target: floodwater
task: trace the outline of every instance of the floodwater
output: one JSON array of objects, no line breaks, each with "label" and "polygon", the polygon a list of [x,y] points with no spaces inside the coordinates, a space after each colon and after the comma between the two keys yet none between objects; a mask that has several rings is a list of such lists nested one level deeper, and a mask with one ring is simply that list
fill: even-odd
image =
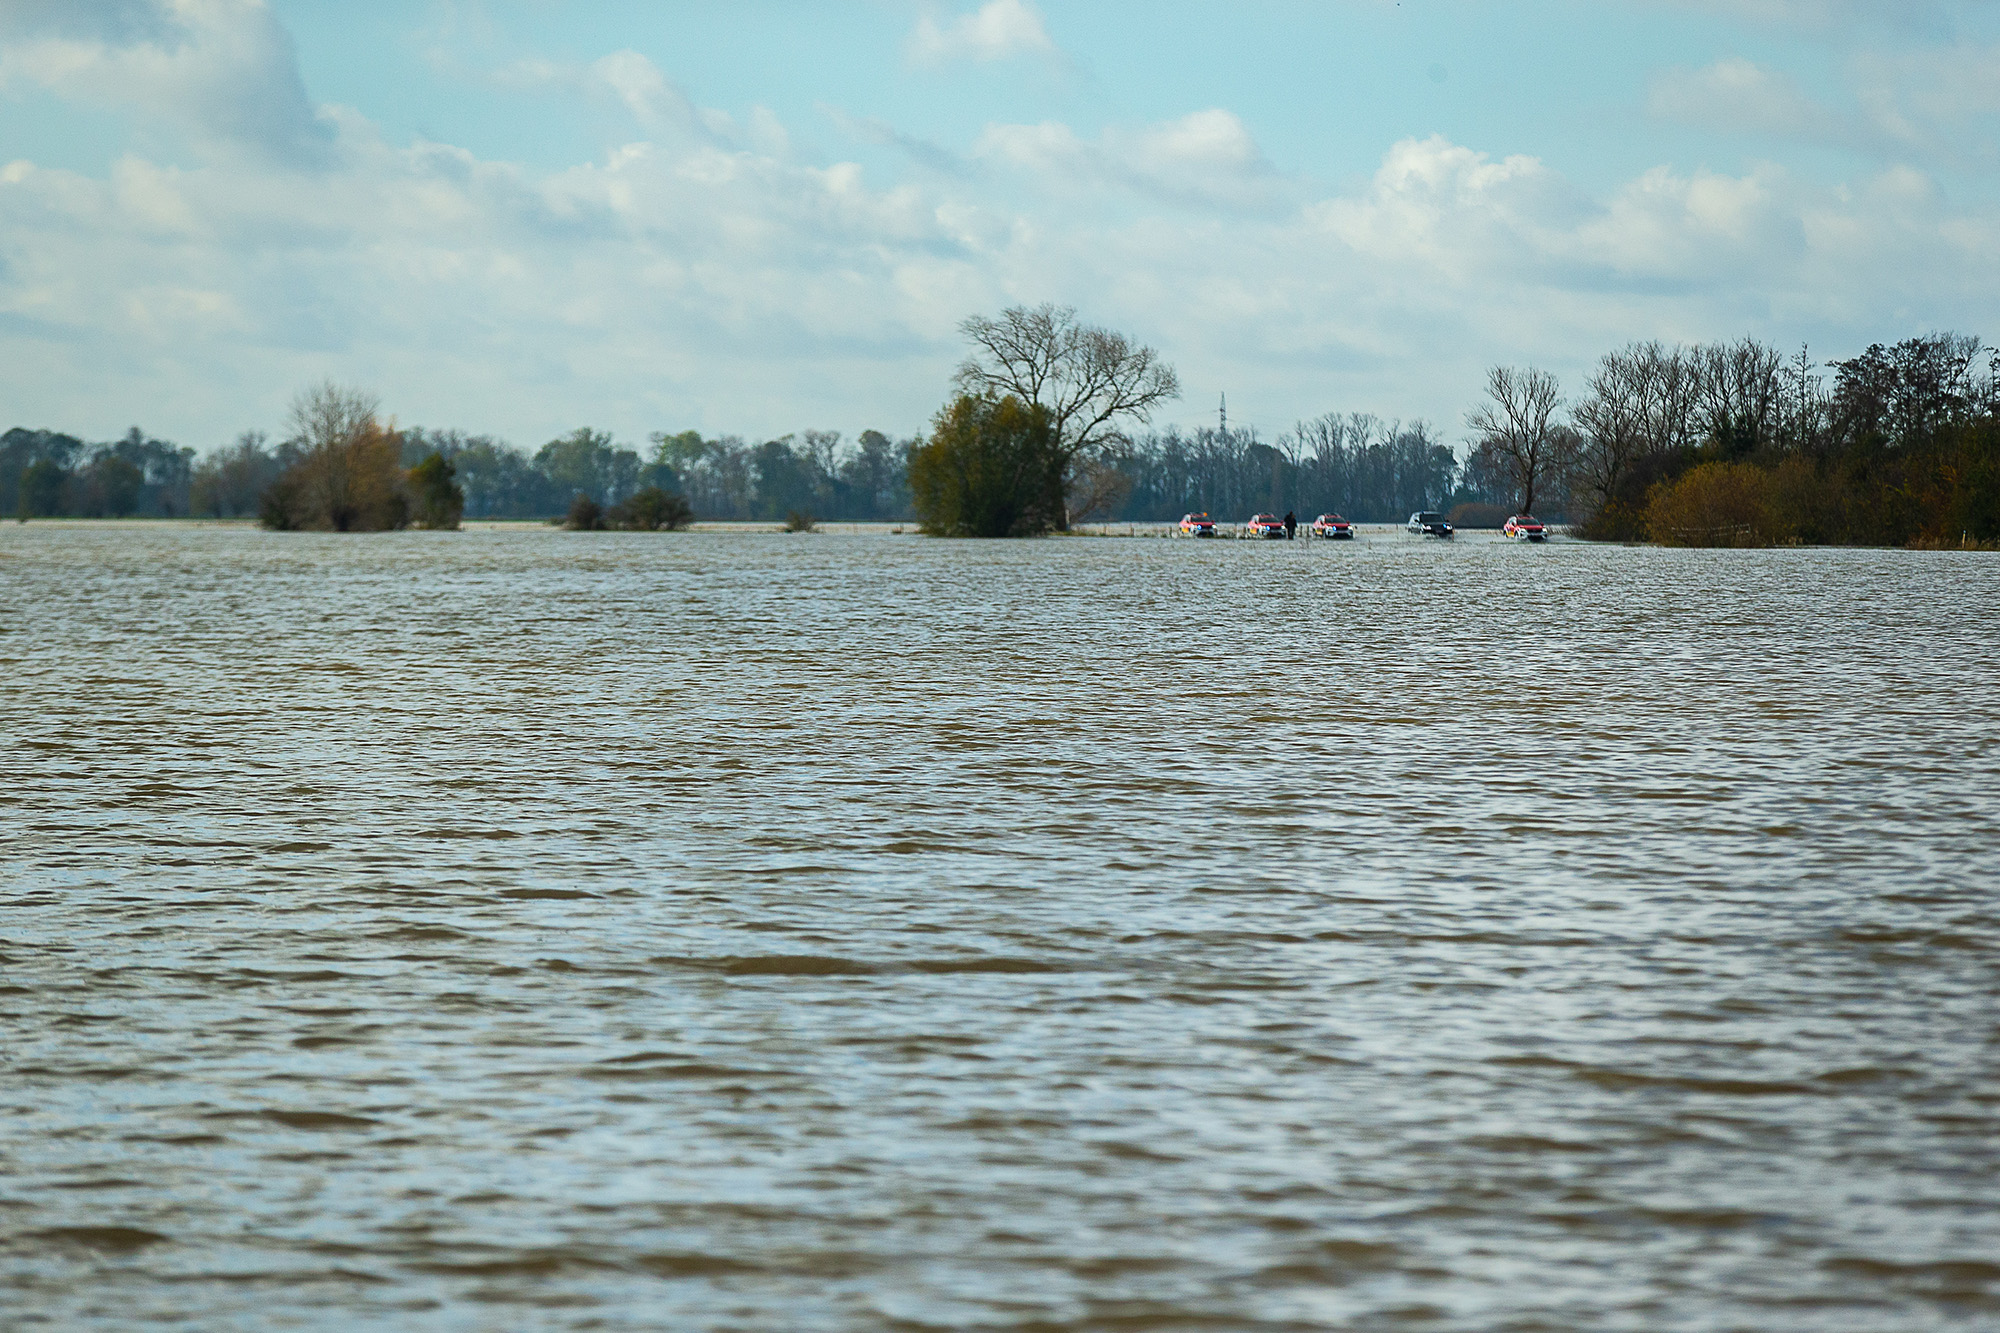
[{"label": "floodwater", "polygon": [[1099,539],[964,544],[876,534],[568,534],[538,527],[342,538],[187,525],[7,524],[0,541],[0,1318],[7,1329],[352,1330],[1965,1330],[2000,1322],[2000,556],[1867,551],[1696,552],[1368,536],[1354,545]]}]

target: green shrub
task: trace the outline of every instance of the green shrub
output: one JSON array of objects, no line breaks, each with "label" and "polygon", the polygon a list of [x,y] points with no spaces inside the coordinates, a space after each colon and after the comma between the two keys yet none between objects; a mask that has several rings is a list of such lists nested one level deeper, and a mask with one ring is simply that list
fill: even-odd
[{"label": "green shrub", "polygon": [[566,529],[573,531],[585,531],[602,530],[607,526],[604,510],[595,499],[584,493],[577,493],[571,503],[563,524]]},{"label": "green shrub", "polygon": [[656,486],[649,486],[604,509],[598,526],[621,530],[639,531],[678,530],[686,527],[692,520],[692,509],[685,497]]},{"label": "green shrub", "polygon": [[687,528],[693,520],[693,511],[690,503],[684,495],[656,486],[649,486],[635,493],[626,503],[632,516],[632,526],[644,530],[654,531],[661,530],[677,531]]},{"label": "green shrub", "polygon": [[913,502],[924,532],[939,536],[978,537],[1016,537],[1040,535],[1060,525],[1063,517],[1063,461],[1047,409],[1011,396],[996,399],[965,395],[948,404],[936,417],[930,439],[910,452],[909,481]]},{"label": "green shrub", "polygon": [[440,453],[434,451],[409,471],[407,480],[414,499],[416,523],[421,527],[435,529],[458,529],[465,504],[463,492],[455,481],[453,464]]}]

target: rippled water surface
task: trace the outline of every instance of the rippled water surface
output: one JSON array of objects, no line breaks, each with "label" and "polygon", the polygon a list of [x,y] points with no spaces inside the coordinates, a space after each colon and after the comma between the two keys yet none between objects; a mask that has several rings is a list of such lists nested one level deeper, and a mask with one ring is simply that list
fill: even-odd
[{"label": "rippled water surface", "polygon": [[7,524],[0,556],[0,1327],[78,1329],[1919,1330],[2000,1324],[2000,556],[1857,551],[1689,552],[1369,536],[1354,546],[1114,539],[978,545],[877,534],[565,534],[541,527],[343,539],[176,525]]}]

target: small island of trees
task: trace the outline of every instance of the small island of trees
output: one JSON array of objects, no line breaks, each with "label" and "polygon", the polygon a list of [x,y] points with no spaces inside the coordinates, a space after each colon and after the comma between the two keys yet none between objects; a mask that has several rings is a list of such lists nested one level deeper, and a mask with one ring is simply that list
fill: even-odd
[{"label": "small island of trees", "polygon": [[402,443],[396,431],[378,421],[378,402],[362,392],[328,382],[298,395],[291,410],[293,433],[279,452],[276,472],[258,497],[258,516],[263,526],[282,531],[376,532],[407,527],[457,528],[463,509],[463,496],[453,479],[453,467],[436,451],[406,470],[402,465]]},{"label": "small island of trees", "polygon": [[913,503],[926,534],[947,536],[1018,537],[1069,528],[1073,510],[1087,514],[1102,510],[1123,488],[1103,456],[1120,435],[1120,420],[1145,420],[1158,403],[1179,396],[1178,378],[1150,347],[1136,346],[1118,332],[1079,323],[1073,308],[1046,305],[1010,308],[998,318],[972,317],[960,326],[975,348],[953,377],[960,394],[940,412],[929,438],[910,453],[909,480]]}]

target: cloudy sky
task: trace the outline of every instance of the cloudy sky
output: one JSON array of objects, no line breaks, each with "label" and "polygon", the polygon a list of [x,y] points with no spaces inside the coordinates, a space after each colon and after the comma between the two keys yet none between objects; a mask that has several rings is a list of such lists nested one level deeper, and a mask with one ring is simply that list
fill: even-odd
[{"label": "cloudy sky", "polygon": [[1758,337],[1825,358],[1934,328],[2000,336],[2000,3],[1821,0],[1143,2],[1139,0],[855,0],[848,4],[434,0],[0,0],[0,421],[109,437],[132,425],[207,450],[246,428],[276,429],[295,390],[325,376],[370,387],[402,422],[492,432],[529,447],[585,423],[635,443],[663,428],[764,437],[806,428],[916,432],[944,396],[966,314],[1053,300],[1159,347],[1187,389],[1167,420],[1212,422],[1217,396],[1267,436],[1328,409],[1431,419],[1455,439],[1489,363],[1539,364],[1573,387],[1602,350],[1633,340]]}]

